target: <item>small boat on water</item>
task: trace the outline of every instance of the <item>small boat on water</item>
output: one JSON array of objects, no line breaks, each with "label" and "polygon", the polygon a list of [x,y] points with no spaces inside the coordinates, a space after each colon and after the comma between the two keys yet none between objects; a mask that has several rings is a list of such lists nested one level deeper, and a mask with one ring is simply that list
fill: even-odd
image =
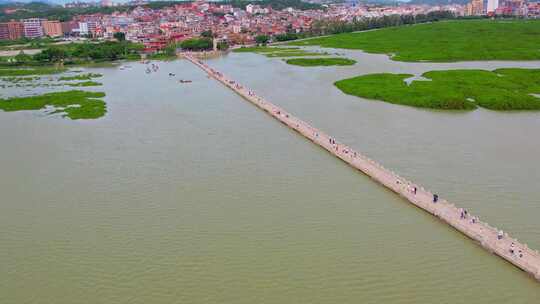
[{"label": "small boat on water", "polygon": [[190,83],[193,81],[189,80],[181,80],[183,79],[179,80],[179,83]]}]

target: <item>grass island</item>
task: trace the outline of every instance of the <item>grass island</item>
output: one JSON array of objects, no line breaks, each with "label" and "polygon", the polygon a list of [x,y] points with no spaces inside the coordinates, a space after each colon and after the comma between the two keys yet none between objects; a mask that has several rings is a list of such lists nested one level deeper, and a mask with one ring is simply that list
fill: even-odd
[{"label": "grass island", "polygon": [[58,92],[26,97],[16,97],[0,99],[0,110],[8,112],[30,110],[39,110],[44,109],[48,106],[54,107],[54,111],[47,114],[54,114],[63,113],[63,117],[67,117],[73,120],[84,119],[95,119],[104,116],[106,112],[106,105],[102,99],[106,94],[102,92],[94,92],[75,90]]},{"label": "grass island", "polygon": [[396,104],[426,108],[460,110],[471,110],[481,107],[493,110],[507,111],[512,110],[540,110],[540,69],[513,69],[498,69],[493,71],[479,70],[460,70],[432,71],[422,74],[423,80],[414,80],[408,84],[405,80],[414,76],[410,74],[392,74],[388,73],[372,74],[337,81],[334,85],[347,94],[374,100],[380,100]]}]

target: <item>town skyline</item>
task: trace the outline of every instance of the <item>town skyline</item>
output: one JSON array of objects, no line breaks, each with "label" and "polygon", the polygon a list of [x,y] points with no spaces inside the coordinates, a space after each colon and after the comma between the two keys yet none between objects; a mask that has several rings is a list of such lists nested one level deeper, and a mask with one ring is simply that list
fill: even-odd
[{"label": "town skyline", "polygon": [[[336,32],[328,31],[328,24],[353,24],[363,20],[382,18],[391,18],[382,23],[409,22],[407,18],[415,19],[431,13],[446,12],[456,17],[496,15],[508,15],[536,17],[540,16],[540,3],[520,0],[490,1],[475,0],[465,5],[452,4],[448,5],[423,5],[405,4],[397,6],[392,5],[346,4],[328,4],[322,9],[303,9],[291,7],[276,10],[270,5],[247,4],[244,8],[227,3],[203,1],[173,3],[156,8],[148,7],[142,2],[131,9],[116,9],[111,0],[101,0],[98,5],[111,10],[105,12],[74,14],[67,20],[41,17],[18,19],[14,18],[7,22],[0,23],[0,40],[15,40],[23,38],[31,39],[44,37],[78,39],[94,38],[103,39],[113,39],[116,33],[123,33],[126,40],[144,45],[145,52],[159,52],[169,45],[200,36],[204,32],[212,31],[213,37],[230,45],[255,44],[257,36],[268,36],[270,41],[279,35],[292,35],[290,39],[319,31],[323,34]],[[65,4],[66,10],[89,7],[98,4],[85,2]],[[19,10],[7,8],[3,10],[7,18],[18,15]],[[393,20],[397,16],[402,20]]]}]

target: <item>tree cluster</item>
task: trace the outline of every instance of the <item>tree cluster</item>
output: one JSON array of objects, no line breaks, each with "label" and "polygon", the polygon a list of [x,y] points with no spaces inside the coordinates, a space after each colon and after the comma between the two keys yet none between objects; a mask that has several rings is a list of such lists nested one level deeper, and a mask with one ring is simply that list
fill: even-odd
[{"label": "tree cluster", "polygon": [[265,35],[257,35],[255,38],[256,43],[259,45],[265,45],[269,42],[270,38],[269,36]]},{"label": "tree cluster", "polygon": [[194,51],[210,50],[213,48],[213,44],[212,39],[206,37],[203,37],[199,38],[194,38],[185,40],[180,43],[180,47],[185,50]]},{"label": "tree cluster", "polygon": [[212,38],[214,37],[214,35],[212,31],[213,30],[205,30],[207,31],[203,31],[200,35],[201,37]]},{"label": "tree cluster", "polygon": [[274,36],[274,38],[275,40],[280,42],[285,41],[295,40],[301,37],[299,35],[295,33],[285,33],[283,34],[278,34]]},{"label": "tree cluster", "polygon": [[221,41],[217,43],[217,49],[221,51],[224,51],[228,49],[229,47],[229,46],[228,42],[224,41]]},{"label": "tree cluster", "polygon": [[310,31],[303,34],[306,36],[314,36],[343,33],[381,28],[404,25],[431,22],[435,22],[441,20],[455,19],[456,17],[452,12],[446,11],[435,11],[427,14],[409,15],[394,15],[371,18],[360,18],[356,19],[352,22],[336,21],[320,21],[314,22]]},{"label": "tree cluster", "polygon": [[119,42],[113,41],[106,41],[108,42],[96,43],[73,43],[68,45],[54,46],[47,48],[32,57],[32,60],[43,63],[52,63],[66,60],[85,61],[112,61],[122,59],[127,59],[138,55],[138,53],[143,47],[142,45],[124,41]]},{"label": "tree cluster", "polygon": [[113,34],[113,37],[118,41],[124,41],[126,40],[125,33],[123,32],[117,32]]}]

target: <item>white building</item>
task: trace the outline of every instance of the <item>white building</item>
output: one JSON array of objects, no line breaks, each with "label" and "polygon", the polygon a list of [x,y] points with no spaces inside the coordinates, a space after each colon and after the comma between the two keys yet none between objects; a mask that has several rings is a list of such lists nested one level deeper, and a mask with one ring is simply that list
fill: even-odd
[{"label": "white building", "polygon": [[487,13],[491,13],[495,11],[499,6],[499,1],[497,0],[487,0],[487,7],[486,11]]},{"label": "white building", "polygon": [[84,22],[79,22],[79,31],[78,29],[79,35],[84,36],[88,35],[89,33],[88,23]]},{"label": "white building", "polygon": [[29,19],[25,19],[21,20],[23,24],[24,28],[24,36],[28,38],[38,38],[44,36],[44,34],[42,24],[42,20],[38,18],[31,18]]}]

